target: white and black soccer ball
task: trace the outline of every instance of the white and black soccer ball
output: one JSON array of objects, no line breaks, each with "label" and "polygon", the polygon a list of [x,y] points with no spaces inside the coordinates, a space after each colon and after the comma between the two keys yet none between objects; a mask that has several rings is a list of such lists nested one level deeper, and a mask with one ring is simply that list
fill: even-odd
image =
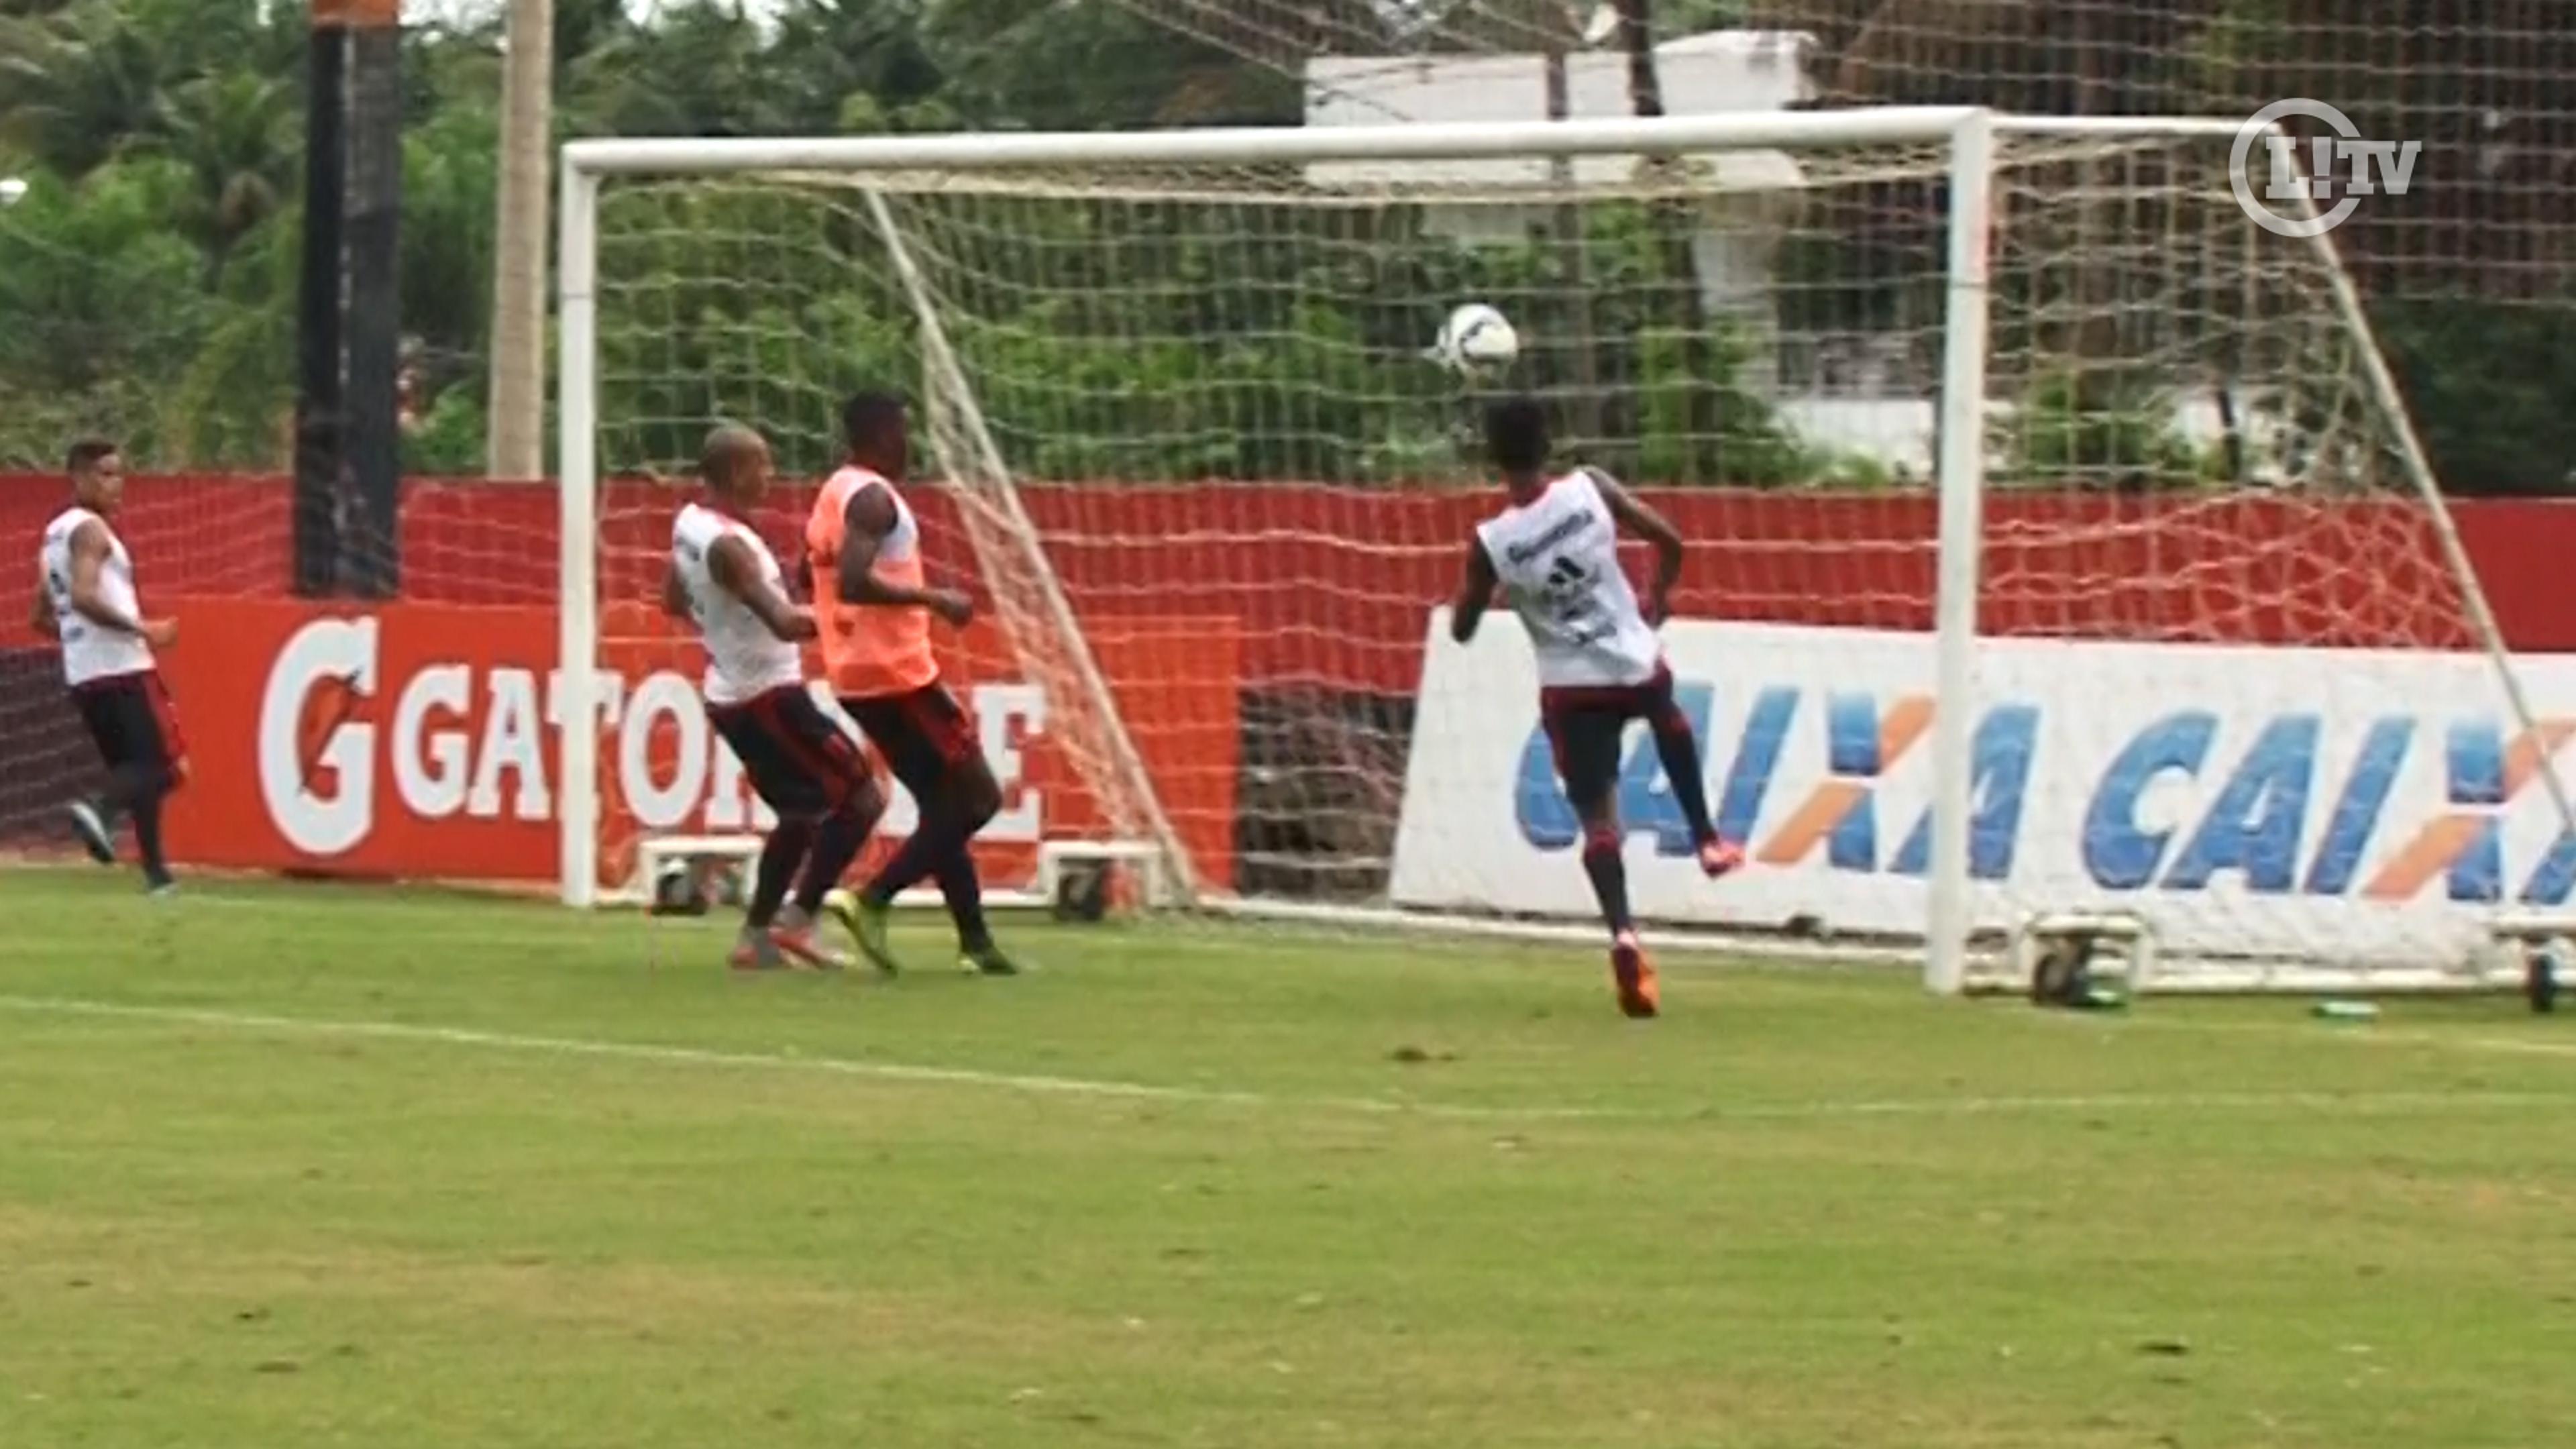
[{"label": "white and black soccer ball", "polygon": [[1519,357],[1520,341],[1517,331],[1498,309],[1483,303],[1470,303],[1452,310],[1429,353],[1432,358],[1451,371],[1468,377],[1485,377],[1504,371]]}]

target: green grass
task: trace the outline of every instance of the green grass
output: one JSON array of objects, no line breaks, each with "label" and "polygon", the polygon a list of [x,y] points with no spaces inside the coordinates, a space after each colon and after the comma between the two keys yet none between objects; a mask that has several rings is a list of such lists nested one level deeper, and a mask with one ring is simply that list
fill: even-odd
[{"label": "green grass", "polygon": [[[2125,1019],[1928,1001],[1895,974],[1668,965],[1666,1020],[1623,1023],[1589,952],[1005,923],[1046,972],[1022,980],[732,978],[710,964],[724,930],[451,896],[222,884],[155,906],[113,874],[0,875],[0,1444],[79,1445],[868,1446],[1965,1446],[2539,1446],[2576,1421],[2576,1035],[2511,1003],[2395,1004],[2375,1027],[2316,1024],[2296,1002],[2154,1003]],[[945,961],[926,922],[899,937],[925,965]]]}]

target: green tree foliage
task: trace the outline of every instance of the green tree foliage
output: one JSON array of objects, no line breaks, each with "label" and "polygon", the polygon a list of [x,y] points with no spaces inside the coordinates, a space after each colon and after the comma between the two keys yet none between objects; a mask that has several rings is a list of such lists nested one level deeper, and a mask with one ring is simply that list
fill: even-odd
[{"label": "green tree foliage", "polygon": [[[160,464],[274,465],[283,459],[291,391],[303,66],[297,6],[263,24],[256,0],[9,0],[0,23],[0,149],[37,182],[26,204],[0,215],[0,296],[37,324],[0,339],[0,387],[15,399],[0,452],[21,463],[51,455],[68,425],[112,428]],[[1418,217],[1327,212],[1240,248],[1068,204],[1015,306],[959,316],[954,341],[981,375],[1014,465],[1057,476],[1399,478],[1456,464],[1457,389],[1414,355],[1458,296],[1544,297],[1551,263],[1538,246],[1463,249],[1400,237],[1377,270],[1354,273],[1356,227],[1418,225]],[[564,135],[811,133],[1289,122],[1300,110],[1292,85],[1116,7],[1035,0],[795,0],[764,25],[729,0],[677,0],[640,26],[618,0],[557,0],[559,127]],[[629,191],[618,267],[659,321],[603,340],[610,416],[637,420],[625,457],[685,460],[705,417],[726,411],[779,425],[797,454],[829,447],[825,398],[863,380],[921,376],[912,309],[889,289],[887,258],[854,207],[680,187]],[[497,23],[407,37],[403,308],[421,407],[408,462],[422,469],[472,468],[481,450],[499,78]],[[1670,337],[1644,330],[1660,284],[1635,219],[1602,215],[1602,362],[1620,402],[1609,430],[1631,462],[1680,455],[1656,438],[1679,386]],[[1767,411],[1739,400],[1747,465],[1778,453]],[[1150,298],[1152,344],[1136,346],[1138,298]],[[1183,288],[1152,286],[1165,268],[1192,280]]]},{"label": "green tree foliage", "polygon": [[[2349,114],[2363,136],[2416,140],[2424,148],[2412,195],[2373,197],[2335,237],[2364,288],[2384,346],[2403,365],[2438,476],[2458,491],[2560,491],[2576,461],[2563,419],[2576,417],[2576,369],[2559,361],[2576,243],[2576,187],[2569,184],[2568,158],[2576,152],[2576,31],[2557,7],[2520,0],[2425,0],[2367,5],[2350,0],[2125,0],[2118,4],[1968,4],[1953,0],[1748,0],[1746,24],[1814,36],[1810,72],[1829,104],[1968,103],[2033,114],[2245,114],[2282,97],[2322,98]],[[2538,304],[2528,318],[2495,303]],[[2531,420],[2528,433],[2501,426],[2506,418]]]},{"label": "green tree foliage", "polygon": [[953,108],[979,126],[1047,130],[1087,130],[1166,124],[1274,124],[1297,120],[1303,107],[1293,84],[1262,67],[1238,63],[1226,54],[1117,6],[1067,5],[1051,0],[947,0],[926,9],[924,38],[945,61]]},{"label": "green tree foliage", "polygon": [[2576,335],[2563,308],[2402,300],[2381,305],[2378,321],[2412,416],[2449,492],[2473,495],[2563,494],[2576,488]]},{"label": "green tree foliage", "polygon": [[[935,314],[1003,458],[1016,474],[1060,480],[1191,481],[1214,478],[1279,478],[1332,483],[1398,483],[1456,476],[1470,467],[1471,409],[1456,379],[1419,355],[1457,298],[1494,298],[1538,332],[1566,336],[1546,310],[1564,299],[1563,252],[1551,239],[1465,245],[1440,233],[1420,207],[1303,205],[1255,207],[1231,199],[1009,198],[931,192],[890,198],[897,233],[941,302]],[[863,206],[830,184],[612,187],[602,215],[602,374],[607,456],[667,470],[685,467],[708,417],[756,417],[773,431],[786,467],[819,468],[834,451],[831,407],[853,385],[931,377],[917,311],[877,225]],[[1647,209],[1628,202],[1587,208],[1595,374],[1605,399],[1599,434],[1568,440],[1592,461],[1655,480],[1771,484],[1817,479],[1831,464],[1790,437],[1766,402],[1729,382],[1719,386],[1716,435],[1694,428],[1685,340],[1658,321],[1670,288]],[[1573,385],[1576,361],[1563,343],[1531,347],[1512,381],[1550,391]],[[1707,347],[1729,380],[1753,355],[1743,328],[1717,323]]]},{"label": "green tree foliage", "polygon": [[[1757,334],[1723,315],[1687,340],[1672,275],[1642,208],[1589,207],[1581,313],[1556,246],[1443,243],[1415,212],[1321,208],[1221,243],[1174,212],[1061,204],[981,266],[1029,273],[1004,292],[944,279],[953,334],[1013,467],[1054,477],[1406,479],[1456,470],[1467,413],[1454,382],[1410,358],[1456,299],[1497,301],[1536,339],[1518,381],[1570,389],[1581,375],[1568,341],[1588,328],[1601,407],[1586,452],[1654,480],[1789,483],[1867,474],[1802,445],[1737,377],[1760,363]],[[0,169],[33,183],[0,220],[0,463],[48,459],[73,427],[114,429],[163,465],[277,465],[290,406],[303,75],[302,7],[245,0],[0,0]],[[670,0],[639,25],[621,0],[555,0],[561,134],[731,134],[1291,123],[1300,109],[1293,82],[1146,18],[1147,7],[1031,0],[793,0],[763,24],[729,0]],[[612,416],[632,420],[624,456],[676,462],[712,413],[782,418],[792,464],[829,450],[828,396],[857,381],[922,376],[915,317],[854,197],[743,210],[740,190],[628,190],[616,265],[657,323],[603,338]],[[471,470],[481,458],[500,64],[496,23],[407,37],[403,327],[420,385],[412,466]],[[2548,310],[2423,305],[2381,301],[2376,316],[2445,480],[2480,492],[2560,489],[2576,449],[2576,358]],[[2188,46],[2138,35],[2091,48],[2110,98],[2204,96],[2299,75],[2283,40],[2317,0],[2193,0],[2161,11]],[[2016,478],[2193,476],[2150,404],[2036,380],[2000,470]],[[1885,51],[1909,11],[1891,1],[1664,0],[1666,29],[1795,17],[1825,38],[1827,75],[1853,99],[1919,99],[1902,77],[1956,73]],[[1781,317],[1789,327],[1932,326],[1938,301],[1897,292],[1935,270],[1938,227],[1856,229],[1889,256],[1782,254],[1783,275],[1890,284],[1785,287],[1791,303],[1847,298],[1852,316]],[[2050,104],[2044,80],[2084,31],[2071,19],[2003,39],[2002,103]],[[2425,87],[2399,78],[2388,104],[2420,114]],[[916,200],[910,224],[936,229],[936,210]]]},{"label": "green tree foliage", "polygon": [[267,408],[292,357],[292,196],[300,163],[292,62],[298,41],[286,20],[263,24],[254,0],[87,0],[21,4],[0,18],[0,167],[28,179],[29,196],[0,217],[0,372],[0,464],[51,460],[71,430],[114,431],[141,456],[177,463],[266,460],[276,452],[279,427]]},{"label": "green tree foliage", "polygon": [[149,29],[109,0],[89,1],[9,21],[0,26],[0,95],[8,98],[5,113],[0,113],[0,135],[59,175],[78,177],[103,164],[134,139],[163,133],[167,124],[165,84],[176,62],[164,43],[172,37]]},{"label": "green tree foliage", "polygon": [[0,459],[16,462],[51,458],[71,431],[113,428],[133,436],[147,457],[161,451],[169,436],[167,403],[178,373],[220,307],[203,289],[203,258],[187,240],[167,229],[164,219],[185,200],[190,180],[176,163],[149,157],[103,169],[77,189],[39,171],[28,194],[0,228],[0,314],[11,321],[0,329],[0,397]]}]

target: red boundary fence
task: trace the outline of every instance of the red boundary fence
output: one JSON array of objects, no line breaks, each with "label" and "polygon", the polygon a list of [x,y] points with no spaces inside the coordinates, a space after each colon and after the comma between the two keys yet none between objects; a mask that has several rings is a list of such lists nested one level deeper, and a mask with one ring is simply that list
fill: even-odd
[{"label": "red boundary fence", "polygon": [[[1034,485],[1023,492],[1077,608],[1090,614],[1184,611],[1241,620],[1245,683],[1407,691],[1417,673],[1426,607],[1448,594],[1468,527],[1493,504],[1490,493],[1262,484],[1154,485]],[[1996,632],[2326,644],[2463,643],[2460,608],[2420,512],[2401,505],[2233,499],[2183,504],[2069,495],[2000,495],[1989,508],[1984,627]],[[1923,496],[1716,491],[1648,493],[1695,542],[1682,611],[1729,617],[1903,628],[1928,628],[1934,578],[1933,499]],[[284,478],[164,474],[130,481],[127,527],[147,596],[277,597],[289,576],[291,494]],[[401,514],[408,600],[469,605],[542,604],[556,597],[556,498],[543,485],[413,480]],[[2459,528],[2510,644],[2525,651],[2576,651],[2576,618],[2561,585],[2576,550],[2576,501],[2465,501],[2454,505]],[[646,599],[657,582],[676,494],[652,484],[615,483],[607,491],[604,584],[611,593]],[[31,543],[64,498],[57,478],[0,474],[0,536]],[[947,498],[925,488],[919,498],[935,561],[968,565]],[[791,539],[807,495],[790,490],[771,505],[779,541]],[[19,603],[0,608],[0,643],[25,642]]]}]

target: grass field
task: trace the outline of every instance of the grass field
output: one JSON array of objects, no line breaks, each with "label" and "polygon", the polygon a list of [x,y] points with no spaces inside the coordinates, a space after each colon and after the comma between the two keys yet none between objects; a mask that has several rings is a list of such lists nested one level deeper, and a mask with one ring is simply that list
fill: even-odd
[{"label": "grass field", "polygon": [[[1620,1021],[1589,953],[1156,930],[1017,928],[1011,938],[1049,969],[1018,981],[729,976],[707,965],[723,929],[445,896],[294,886],[202,885],[180,902],[144,903],[121,875],[20,871],[0,876],[0,1435],[12,1449],[81,1445],[932,1446],[2211,1446],[2444,1449],[2564,1443],[2576,1413],[2576,1021],[2529,1018],[2515,1003],[2397,1004],[2373,1027],[2312,1023],[2298,1002],[2155,1003],[2124,1019],[1928,1001],[1896,974],[1672,966],[1663,1022]],[[903,938],[926,967],[946,960],[926,922]]]}]

